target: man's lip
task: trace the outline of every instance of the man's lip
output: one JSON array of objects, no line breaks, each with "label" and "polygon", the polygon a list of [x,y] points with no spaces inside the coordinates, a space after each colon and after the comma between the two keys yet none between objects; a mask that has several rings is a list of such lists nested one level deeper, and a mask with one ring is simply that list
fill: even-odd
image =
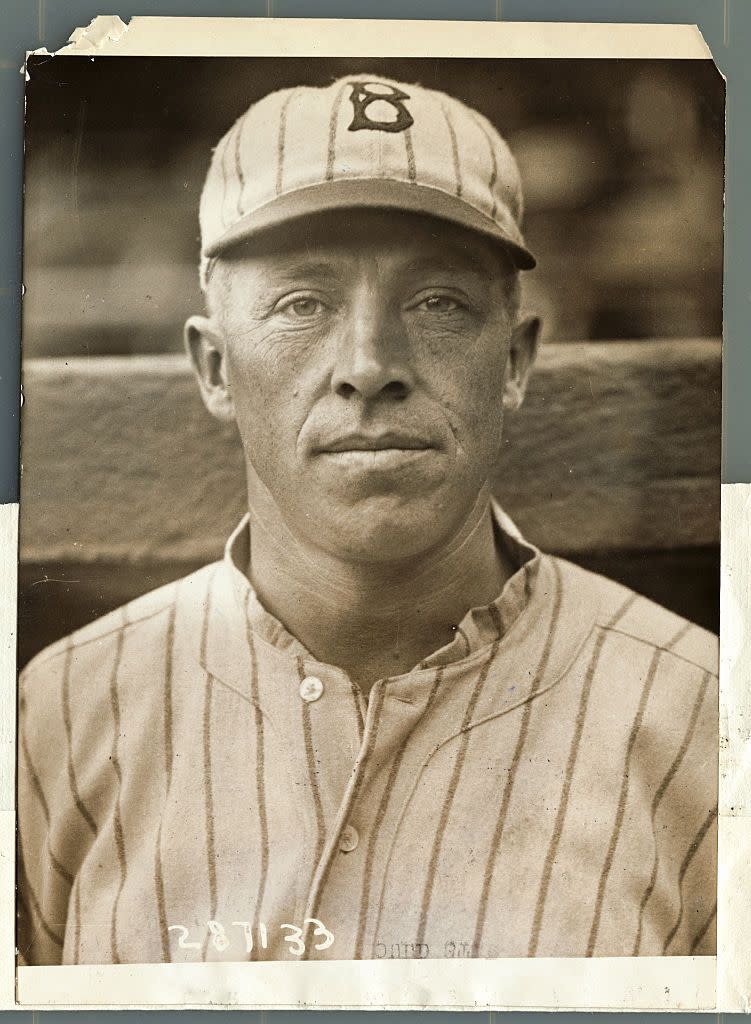
[{"label": "man's lip", "polygon": [[325,443],[317,447],[316,451],[320,453],[331,453],[355,451],[377,451],[394,449],[411,450],[424,450],[436,447],[425,439],[416,436],[394,433],[385,433],[377,435],[353,434],[344,436]]}]

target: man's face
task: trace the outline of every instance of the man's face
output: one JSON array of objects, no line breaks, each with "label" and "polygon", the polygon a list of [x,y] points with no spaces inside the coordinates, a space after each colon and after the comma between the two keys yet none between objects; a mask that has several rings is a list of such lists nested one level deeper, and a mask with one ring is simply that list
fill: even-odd
[{"label": "man's face", "polygon": [[504,399],[519,383],[519,368],[508,365],[514,325],[508,298],[508,269],[498,248],[475,233],[424,217],[391,211],[364,210],[325,214],[285,227],[242,249],[215,269],[212,318],[188,321],[188,337],[208,407],[218,416],[236,420],[246,457],[250,510],[270,497],[294,536],[353,562],[384,562],[413,557],[451,541],[470,516],[500,455]]}]

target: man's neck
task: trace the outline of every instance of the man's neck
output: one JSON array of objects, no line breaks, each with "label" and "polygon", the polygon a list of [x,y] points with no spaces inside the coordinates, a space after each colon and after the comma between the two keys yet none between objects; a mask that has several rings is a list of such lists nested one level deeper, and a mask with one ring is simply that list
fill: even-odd
[{"label": "man's neck", "polygon": [[484,493],[453,541],[440,550],[403,565],[344,562],[292,535],[281,517],[251,503],[250,558],[249,576],[261,602],[317,660],[340,667],[367,693],[378,679],[403,674],[453,639],[456,627],[470,608],[487,605],[497,598],[514,567],[497,547],[488,496]]}]

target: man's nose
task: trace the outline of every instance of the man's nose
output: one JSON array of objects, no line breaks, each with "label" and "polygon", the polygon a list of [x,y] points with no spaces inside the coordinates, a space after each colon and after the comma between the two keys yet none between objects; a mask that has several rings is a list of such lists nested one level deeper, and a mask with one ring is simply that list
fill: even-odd
[{"label": "man's nose", "polygon": [[388,316],[378,311],[361,309],[353,312],[351,320],[344,328],[337,349],[331,380],[331,391],[343,398],[360,397],[369,401],[379,396],[400,399],[407,397],[414,385],[414,376],[410,366],[407,339],[397,316]]}]

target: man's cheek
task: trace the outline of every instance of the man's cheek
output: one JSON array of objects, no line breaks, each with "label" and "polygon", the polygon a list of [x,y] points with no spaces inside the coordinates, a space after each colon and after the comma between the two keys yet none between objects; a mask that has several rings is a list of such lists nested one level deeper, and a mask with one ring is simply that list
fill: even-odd
[{"label": "man's cheek", "polygon": [[502,392],[505,363],[502,352],[498,351],[495,342],[490,347],[486,343],[481,346],[463,345],[445,349],[442,357],[438,363],[442,390],[456,396],[459,401],[485,406],[492,403],[493,396]]},{"label": "man's cheek", "polygon": [[244,456],[254,472],[272,494],[287,502],[300,492],[299,467],[295,462],[294,449],[281,438],[276,423],[258,421],[251,429],[249,435],[243,438]]},{"label": "man's cheek", "polygon": [[450,421],[463,424],[462,431],[470,430],[473,435],[477,433],[485,434],[499,427],[503,417],[503,388],[502,373],[495,373],[491,367],[484,374],[472,371],[457,380],[456,375],[450,387],[445,387],[442,392],[441,403],[448,412]]},{"label": "man's cheek", "polygon": [[256,348],[232,356],[228,361],[228,376],[238,420],[250,423],[270,423],[280,416],[287,407],[295,386],[294,371],[278,359],[259,358]]}]

